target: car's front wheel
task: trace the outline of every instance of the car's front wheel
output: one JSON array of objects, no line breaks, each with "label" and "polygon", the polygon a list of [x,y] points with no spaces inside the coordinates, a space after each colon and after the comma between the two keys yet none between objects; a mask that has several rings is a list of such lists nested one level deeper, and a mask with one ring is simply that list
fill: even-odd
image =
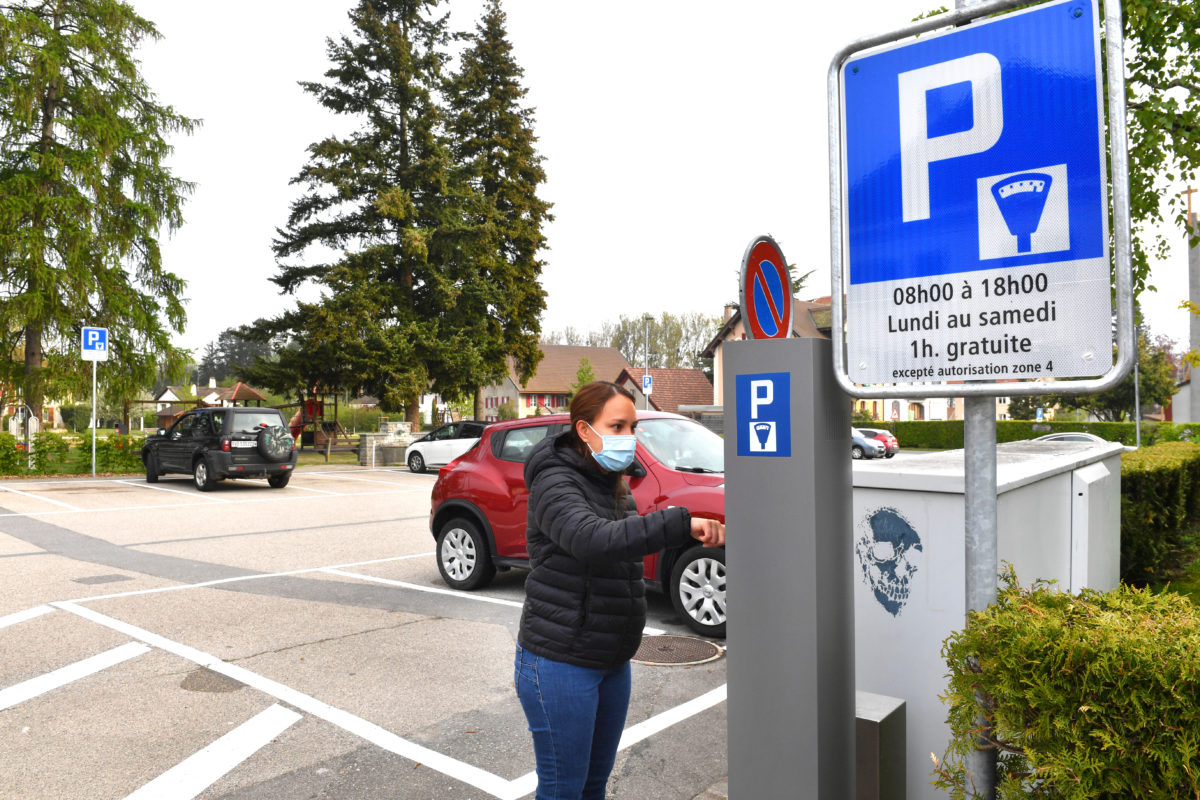
[{"label": "car's front wheel", "polygon": [[419,452],[413,452],[408,456],[407,465],[411,472],[416,473],[424,473],[426,468],[424,459]]},{"label": "car's front wheel", "polygon": [[153,452],[149,452],[146,456],[145,460],[146,476],[146,483],[158,483],[161,472],[159,468],[157,455]]},{"label": "car's front wheel", "polygon": [[213,476],[208,463],[204,456],[197,459],[193,469],[193,474],[194,482],[198,490],[206,492],[215,488],[217,482]]},{"label": "car's front wheel", "polygon": [[854,459],[862,459],[864,456],[864,451],[862,447],[857,445],[852,446],[851,457]]},{"label": "car's front wheel", "polygon": [[496,571],[486,540],[473,522],[463,518],[453,518],[443,525],[437,537],[437,558],[439,570],[445,582],[452,588],[462,590],[473,590],[486,586],[494,576]]},{"label": "car's front wheel", "polygon": [[726,634],[726,572],[724,548],[707,548],[695,546],[683,553],[672,569],[670,588],[672,603],[688,627],[704,636],[722,639]]},{"label": "car's front wheel", "polygon": [[896,455],[896,451],[889,451],[886,455],[887,458],[891,458],[895,456]]}]

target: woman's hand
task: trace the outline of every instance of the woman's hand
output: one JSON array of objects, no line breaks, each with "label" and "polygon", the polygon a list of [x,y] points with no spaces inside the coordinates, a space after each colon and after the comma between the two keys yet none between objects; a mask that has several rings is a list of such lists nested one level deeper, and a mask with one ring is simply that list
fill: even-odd
[{"label": "woman's hand", "polygon": [[713,519],[692,517],[690,535],[702,543],[703,547],[716,547],[723,546],[725,542],[725,527],[723,523]]}]

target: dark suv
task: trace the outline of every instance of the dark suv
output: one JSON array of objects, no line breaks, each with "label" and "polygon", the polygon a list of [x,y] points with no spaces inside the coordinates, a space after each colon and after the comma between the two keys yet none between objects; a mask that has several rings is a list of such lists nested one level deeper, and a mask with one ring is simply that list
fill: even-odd
[{"label": "dark suv", "polygon": [[280,412],[270,408],[235,407],[198,409],[185,413],[168,429],[159,429],[157,435],[147,438],[141,452],[148,483],[155,483],[163,473],[191,473],[198,490],[211,491],[218,481],[227,478],[266,477],[271,488],[283,488],[288,484],[297,460],[295,443]]},{"label": "dark suv", "polygon": [[[444,581],[453,588],[467,590],[485,587],[499,569],[528,568],[529,555],[525,544],[527,493],[523,475],[525,461],[537,442],[568,429],[569,415],[561,414],[489,424],[476,446],[440,470],[432,494],[430,525],[436,544],[436,559]],[[724,519],[723,439],[692,420],[675,414],[638,411],[636,461],[625,471],[640,514],[676,505],[687,507],[693,516]],[[666,591],[686,624],[698,633],[716,638],[726,635],[725,552],[723,548],[706,549],[693,545],[653,554],[645,559],[645,575],[649,586]]]}]

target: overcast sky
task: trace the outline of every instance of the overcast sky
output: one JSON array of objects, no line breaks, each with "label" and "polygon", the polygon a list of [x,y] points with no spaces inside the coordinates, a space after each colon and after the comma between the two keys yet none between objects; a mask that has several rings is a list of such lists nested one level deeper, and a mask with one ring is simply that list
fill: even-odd
[{"label": "overcast sky", "polygon": [[[593,329],[621,315],[699,312],[714,315],[737,296],[737,276],[745,247],[756,234],[770,233],[802,271],[815,270],[802,296],[830,294],[826,74],[833,53],[855,39],[897,28],[936,3],[919,0],[860,0],[853,5],[747,0],[734,4],[704,0],[507,0],[508,31],[524,76],[548,179],[540,194],[554,205],[542,282],[548,294],[542,330]],[[170,165],[177,176],[199,184],[185,207],[186,225],[163,245],[167,267],[188,281],[188,326],[178,341],[199,354],[222,330],[278,313],[293,301],[268,280],[277,272],[270,245],[297,192],[288,182],[304,166],[308,144],[349,128],[298,87],[297,80],[320,80],[327,67],[325,39],[348,31],[351,0],[210,0],[202,4],[165,0],[130,0],[138,12],[155,23],[165,38],[140,50],[144,76],[162,101],[205,123],[192,137],[177,137]],[[1152,330],[1185,341],[1189,316],[1175,308],[1187,292],[1186,253],[1178,236],[1171,259],[1155,265],[1151,280],[1161,291],[1142,296]],[[483,6],[480,0],[450,0],[451,28],[472,31]]]}]

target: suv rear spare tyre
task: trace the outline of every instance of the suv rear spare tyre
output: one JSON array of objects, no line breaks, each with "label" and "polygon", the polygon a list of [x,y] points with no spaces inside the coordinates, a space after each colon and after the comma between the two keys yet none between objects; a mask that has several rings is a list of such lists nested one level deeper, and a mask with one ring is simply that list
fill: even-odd
[{"label": "suv rear spare tyre", "polygon": [[280,462],[287,460],[290,456],[293,448],[294,440],[289,431],[281,426],[260,427],[257,434],[257,447],[260,454],[269,461]]}]

